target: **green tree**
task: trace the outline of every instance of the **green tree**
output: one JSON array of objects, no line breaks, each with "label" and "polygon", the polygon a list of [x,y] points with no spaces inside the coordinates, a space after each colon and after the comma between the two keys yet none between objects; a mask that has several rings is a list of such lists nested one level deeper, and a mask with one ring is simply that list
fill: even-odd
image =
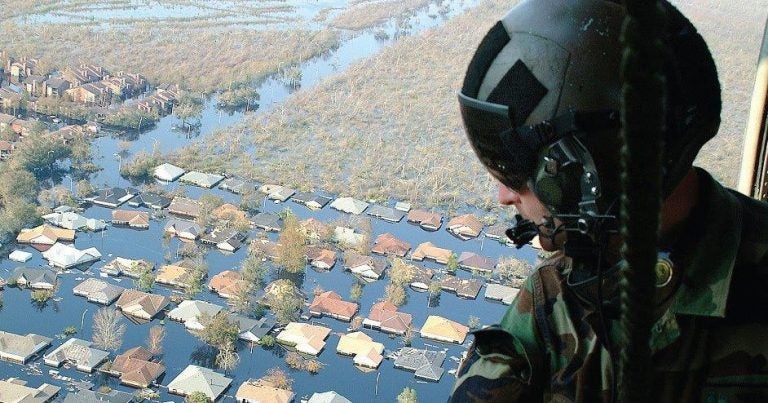
[{"label": "green tree", "polygon": [[390,272],[390,279],[391,283],[395,284],[400,286],[408,284],[412,281],[415,275],[415,267],[407,263],[403,259],[397,258],[392,260]]},{"label": "green tree", "polygon": [[363,287],[361,283],[357,282],[356,282],[351,286],[350,291],[350,299],[353,301],[358,301],[361,299],[363,292]]},{"label": "green tree", "polygon": [[155,280],[155,276],[150,267],[144,267],[139,276],[134,282],[134,286],[138,289],[142,291],[150,291],[154,284]]},{"label": "green tree", "polygon": [[255,287],[261,287],[268,272],[268,267],[263,261],[261,257],[251,252],[241,264],[240,272],[246,282]]},{"label": "green tree", "polygon": [[274,336],[270,335],[266,335],[259,340],[259,344],[266,348],[269,348],[274,346],[276,342],[276,340]]},{"label": "green tree", "polygon": [[409,387],[405,387],[397,397],[397,403],[418,403],[417,394],[414,389]]},{"label": "green tree", "polygon": [[446,271],[450,274],[455,274],[458,267],[458,258],[456,254],[455,253],[451,253],[446,264]]},{"label": "green tree", "polygon": [[212,403],[212,401],[205,393],[198,391],[196,391],[186,396],[185,401],[188,403]]},{"label": "green tree", "polygon": [[14,234],[18,233],[21,229],[37,225],[41,221],[36,209],[35,205],[22,200],[10,200],[5,202],[5,206],[0,209],[0,242],[7,241],[14,238]]},{"label": "green tree", "polygon": [[0,198],[4,202],[15,200],[22,200],[28,202],[32,202],[36,199],[38,190],[38,182],[34,175],[27,171],[22,169],[3,169],[0,173],[0,183],[4,183],[0,188]]},{"label": "green tree", "polygon": [[385,299],[391,303],[397,306],[401,306],[405,303],[407,299],[407,295],[403,286],[392,283],[386,287],[385,292]]},{"label": "green tree", "polygon": [[94,189],[90,182],[90,181],[84,179],[77,182],[76,187],[77,196],[80,198],[90,197],[94,192]]},{"label": "green tree", "polygon": [[154,175],[154,169],[163,162],[161,154],[155,151],[150,153],[139,151],[130,162],[126,164],[122,164],[121,175],[129,179],[147,181],[152,179]]},{"label": "green tree", "polygon": [[468,321],[468,327],[473,330],[480,328],[481,324],[480,318],[476,316],[470,315]]},{"label": "green tree", "polygon": [[296,287],[288,280],[283,279],[278,281],[285,284],[280,284],[275,287],[277,293],[272,296],[270,308],[275,314],[278,321],[282,323],[286,323],[294,321],[298,318],[298,313],[303,303],[303,301],[299,295],[294,291]]},{"label": "green tree", "polygon": [[285,210],[284,227],[280,234],[278,241],[277,257],[274,262],[279,266],[292,273],[302,272],[306,266],[306,236],[302,230],[299,222],[295,215],[288,210]]},{"label": "green tree", "polygon": [[239,336],[239,328],[237,324],[229,319],[228,314],[218,314],[211,317],[208,315],[204,314],[200,316],[199,321],[205,327],[198,334],[202,341],[220,350],[226,348],[231,345],[234,346]]}]

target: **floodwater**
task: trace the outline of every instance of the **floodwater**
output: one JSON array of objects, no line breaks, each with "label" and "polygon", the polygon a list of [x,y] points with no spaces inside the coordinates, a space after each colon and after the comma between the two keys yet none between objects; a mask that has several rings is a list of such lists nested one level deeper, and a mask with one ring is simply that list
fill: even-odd
[{"label": "floodwater", "polygon": [[[391,403],[405,386],[414,387],[422,401],[427,396],[443,400],[450,391],[454,379],[448,370],[455,369],[469,339],[464,346],[425,340],[416,335],[413,340],[413,347],[446,350],[445,373],[439,382],[418,382],[411,372],[395,369],[391,361],[385,360],[376,371],[364,373],[354,367],[351,358],[338,355],[335,350],[340,334],[347,331],[348,323],[320,317],[312,321],[332,328],[333,332],[318,359],[325,365],[318,375],[288,369],[283,359],[285,350],[278,346],[268,350],[239,345],[240,364],[227,375],[233,378],[232,385],[226,392],[229,402],[240,384],[248,379],[262,377],[269,368],[282,367],[294,380],[293,389],[298,400],[315,392],[335,390],[355,402],[379,401]],[[0,329],[21,334],[31,332],[51,337],[61,333],[67,325],[82,328],[76,337],[91,339],[92,315],[100,307],[72,294],[71,289],[84,278],[98,275],[98,268],[114,257],[150,259],[158,266],[175,259],[175,254],[181,244],[176,238],[164,245],[162,239],[164,221],[152,221],[150,229],[141,231],[112,226],[103,233],[79,233],[75,243],[78,248],[96,247],[103,255],[103,260],[84,270],[75,270],[60,276],[60,286],[55,299],[43,306],[32,304],[28,290],[8,288],[3,292],[4,305],[0,311]],[[173,130],[182,124],[173,116],[163,118],[153,130],[134,136],[105,136],[94,141],[95,163],[104,169],[91,176],[94,185],[129,186],[129,182],[118,175],[119,166],[141,151],[150,151],[155,148],[164,153],[172,152],[194,141],[203,141],[216,130],[225,130],[243,120],[245,114],[263,113],[287,99],[296,89],[286,85],[275,75],[257,84],[260,97],[257,111],[225,112],[218,109],[215,95],[206,101],[199,131],[190,139],[183,130]],[[426,240],[457,253],[471,251],[494,258],[511,255],[533,262],[535,254],[529,247],[518,251],[483,237],[463,242],[444,231],[427,232],[404,221],[394,224],[372,218],[373,238],[388,231],[416,246]],[[413,326],[420,327],[429,315],[440,315],[465,324],[471,315],[480,318],[482,324],[496,323],[507,307],[484,299],[482,289],[477,300],[465,300],[444,291],[435,306],[428,306],[427,294],[408,289],[408,302],[400,310],[413,314]],[[305,89],[388,46],[395,39],[377,39],[373,29],[357,34],[349,34],[337,49],[302,63],[300,88]],[[166,375],[158,381],[166,385],[190,363],[213,367],[211,352],[179,323],[165,321],[166,335],[163,360],[167,366]],[[326,290],[335,290],[344,298],[349,298],[349,289],[358,280],[338,266],[329,272],[320,273],[308,268],[304,275],[294,278],[308,295],[318,286]],[[444,20],[461,13],[477,1],[442,1],[440,8],[450,10],[445,14],[439,14],[435,4],[411,17],[407,35],[442,24]],[[0,362],[0,378],[14,376],[29,380],[33,388],[44,382],[67,386],[47,375],[49,368],[39,359],[34,362],[42,374],[22,366]],[[315,212],[291,201],[279,204],[264,202],[263,211],[278,212],[290,207],[301,219],[312,216],[327,223],[348,216],[327,207]],[[225,254],[211,248],[206,255],[210,277],[224,270],[237,268],[248,252],[245,247],[232,254]],[[129,324],[120,352],[144,344],[150,327],[161,322],[157,319],[148,324]],[[375,302],[383,296],[387,278],[365,285],[359,314],[366,316]],[[189,197],[198,197],[207,191],[234,203],[238,203],[238,196],[217,189],[206,190],[174,183],[165,186],[170,190],[184,186]],[[134,391],[117,384],[116,379],[84,374],[71,369],[61,369],[63,375],[100,384],[104,382],[117,389]],[[372,330],[365,330],[374,340],[385,344],[387,351],[394,351],[402,345],[400,340]],[[393,38],[404,33],[403,28],[393,21],[375,29]],[[81,214],[87,217],[111,219],[111,210],[99,207],[91,207]],[[6,278],[18,263],[0,258],[0,277]],[[26,265],[47,265],[40,254],[27,245],[20,248],[35,256]],[[224,305],[225,300],[205,290],[196,298]],[[133,281],[127,277],[107,280],[130,289]],[[117,157],[118,143],[128,141],[128,155]],[[181,401],[181,397],[170,395],[161,387],[161,400]],[[173,290],[156,285],[153,292],[170,295]],[[427,262],[419,265],[438,269],[442,266]],[[65,339],[57,337],[52,348],[61,344]],[[459,271],[459,277],[469,277],[469,273]],[[270,279],[278,278],[273,270]]]}]

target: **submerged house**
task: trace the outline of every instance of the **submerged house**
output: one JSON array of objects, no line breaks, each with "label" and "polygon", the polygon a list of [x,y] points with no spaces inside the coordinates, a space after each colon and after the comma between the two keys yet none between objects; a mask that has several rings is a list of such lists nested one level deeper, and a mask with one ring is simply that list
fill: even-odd
[{"label": "submerged house", "polygon": [[201,273],[197,268],[193,267],[186,261],[182,260],[173,264],[163,265],[158,271],[155,278],[156,283],[162,284],[175,287],[184,288],[189,287],[196,276],[200,279],[205,277],[206,273]]},{"label": "submerged house", "polygon": [[57,273],[51,269],[43,268],[24,267],[17,267],[8,279],[8,284],[15,284],[21,287],[25,287],[33,289],[53,290],[55,288],[57,281]]},{"label": "submerged house", "polygon": [[166,368],[163,364],[153,361],[153,354],[142,347],[134,347],[117,356],[109,370],[110,374],[119,377],[121,384],[136,388],[148,388],[164,373]]},{"label": "submerged house", "polygon": [[58,367],[66,363],[74,366],[79,370],[84,372],[91,373],[98,365],[107,360],[109,352],[97,349],[92,347],[92,342],[75,338],[71,338],[63,344],[44,356],[44,363],[51,366]]},{"label": "submerged house", "polygon": [[88,278],[73,288],[74,295],[83,296],[89,301],[105,305],[109,305],[116,300],[125,289],[125,288],[117,286],[95,278]]},{"label": "submerged house", "polygon": [[168,208],[168,212],[172,214],[189,218],[196,218],[200,216],[202,207],[201,203],[196,200],[184,197],[177,196],[173,198]]},{"label": "submerged house", "polygon": [[44,383],[36,388],[28,387],[26,381],[15,378],[10,378],[6,380],[0,380],[0,401],[6,402],[33,403],[44,403],[51,402],[58,394],[61,388],[60,387]]},{"label": "submerged house", "polygon": [[385,233],[378,236],[371,250],[371,252],[382,255],[394,256],[399,257],[403,257],[410,251],[411,247],[410,243],[399,239],[390,233]]},{"label": "submerged house", "polygon": [[268,199],[282,202],[287,200],[296,192],[293,189],[279,185],[269,184],[265,184],[259,188],[259,192],[266,194]]},{"label": "submerged house", "polygon": [[225,270],[220,273],[213,276],[210,280],[208,286],[209,290],[215,292],[220,296],[228,299],[237,297],[243,290],[247,289],[248,285],[239,272],[229,270]]},{"label": "submerged house", "polygon": [[384,350],[384,346],[382,343],[374,342],[372,338],[364,333],[358,331],[341,336],[337,348],[337,353],[349,356],[353,356],[353,362],[357,365],[370,368],[377,368],[383,360],[382,354]]},{"label": "submerged house", "polygon": [[0,330],[0,360],[9,361],[19,364],[25,364],[34,357],[51,344],[52,339],[47,337],[31,333],[24,336]]},{"label": "submerged house", "polygon": [[311,192],[298,192],[293,195],[291,199],[296,203],[304,205],[309,208],[313,210],[317,210],[321,209],[330,202],[331,198],[324,196]]},{"label": "submerged house", "polygon": [[303,323],[295,322],[290,322],[286,328],[277,335],[276,340],[281,343],[290,346],[295,347],[297,351],[307,354],[318,356],[325,346],[325,340],[331,332],[330,328]]},{"label": "submerged house", "polygon": [[458,266],[467,270],[487,273],[491,273],[495,268],[497,262],[493,259],[479,255],[473,252],[464,251],[458,258]]},{"label": "submerged house", "polygon": [[191,171],[182,175],[179,179],[179,181],[190,184],[200,187],[210,189],[215,186],[224,179],[223,175],[212,174],[195,171]]},{"label": "submerged house", "polygon": [[102,255],[97,249],[92,247],[84,250],[80,250],[72,246],[59,243],[55,243],[50,249],[42,253],[43,257],[49,261],[49,265],[63,269],[69,269],[69,268],[94,262],[100,259]]},{"label": "submerged house", "polygon": [[253,183],[244,179],[235,177],[230,177],[223,180],[219,186],[220,189],[229,191],[236,194],[243,194],[250,191],[254,190],[255,188]]},{"label": "submerged house", "polygon": [[231,384],[232,379],[207,368],[194,365],[189,365],[167,385],[170,393],[183,396],[188,396],[195,392],[201,392],[207,396],[211,401],[216,401]]},{"label": "submerged house", "polygon": [[412,315],[404,312],[399,312],[397,306],[388,301],[384,300],[373,305],[367,318],[363,319],[363,326],[381,331],[387,333],[399,335],[404,335],[411,326],[412,320]]},{"label": "submerged house", "polygon": [[311,265],[321,270],[329,270],[335,265],[336,261],[336,252],[332,250],[318,247],[316,246],[307,246],[306,251],[306,256],[310,264]]},{"label": "submerged house", "polygon": [[61,228],[72,230],[84,230],[99,231],[105,229],[107,225],[104,220],[84,217],[72,211],[68,211],[58,212],[54,211],[53,213],[47,214],[42,217],[46,222]]},{"label": "submerged house", "polygon": [[250,342],[257,343],[274,328],[277,324],[276,320],[270,316],[265,316],[257,320],[236,315],[231,315],[230,318],[233,322],[237,323],[239,327],[239,339]]},{"label": "submerged house", "polygon": [[108,187],[97,191],[96,196],[86,198],[86,200],[90,201],[94,204],[109,208],[116,208],[134,197],[139,192],[135,189],[129,188]]},{"label": "submerged house", "polygon": [[510,305],[519,292],[519,288],[515,288],[498,284],[489,283],[486,287],[485,298],[487,299],[499,301],[506,305]]},{"label": "submerged house", "polygon": [[172,199],[157,193],[151,192],[143,192],[128,201],[128,205],[132,207],[145,207],[158,210],[168,207],[170,204]]},{"label": "submerged house", "polygon": [[167,315],[169,319],[183,323],[185,327],[190,330],[201,330],[205,328],[204,324],[200,322],[202,316],[206,316],[210,319],[222,311],[223,307],[205,301],[193,300],[186,300],[181,302],[178,306],[170,311]]},{"label": "submerged house", "polygon": [[136,260],[134,259],[129,259],[121,257],[116,257],[101,268],[100,271],[109,275],[116,276],[123,275],[134,278],[138,278],[143,272],[154,270],[154,263],[141,259]]},{"label": "submerged house", "polygon": [[186,171],[178,166],[173,165],[169,163],[164,163],[154,168],[154,177],[162,181],[168,182],[172,182],[182,176]]},{"label": "submerged house", "polygon": [[310,305],[309,310],[312,315],[320,317],[324,315],[340,320],[347,321],[351,321],[352,317],[356,314],[359,308],[359,304],[352,302],[345,301],[335,291],[326,291],[316,296]]},{"label": "submerged house", "polygon": [[422,228],[429,231],[436,231],[441,227],[442,223],[442,217],[439,213],[431,212],[421,209],[414,209],[409,212],[407,216],[407,221],[410,223],[417,224]]},{"label": "submerged house", "polygon": [[430,315],[424,324],[421,328],[421,337],[445,342],[462,344],[465,340],[466,336],[469,331],[468,327],[443,317],[435,315]]},{"label": "submerged house", "polygon": [[53,245],[58,242],[73,242],[75,238],[75,230],[55,227],[45,224],[31,229],[22,229],[16,239],[17,243],[28,244],[49,245]]},{"label": "submerged house", "polygon": [[164,225],[164,232],[180,238],[193,241],[200,237],[200,235],[204,232],[204,228],[200,225],[192,221],[172,218]]},{"label": "submerged house", "polygon": [[414,260],[421,261],[425,259],[430,259],[441,264],[447,264],[453,252],[448,249],[440,248],[429,242],[422,243],[412,252],[411,257]]},{"label": "submerged house", "polygon": [[440,281],[441,289],[455,293],[459,297],[471,299],[475,299],[483,285],[482,281],[475,279],[462,279],[452,275],[444,275]]},{"label": "submerged house", "polygon": [[281,230],[280,219],[276,214],[262,212],[257,214],[253,217],[252,221],[255,227],[260,228],[267,231],[277,232]]},{"label": "submerged house", "polygon": [[214,229],[202,235],[200,238],[201,243],[215,246],[222,251],[233,252],[240,248],[245,238],[245,234],[233,228],[214,228]]},{"label": "submerged house", "polygon": [[146,320],[150,320],[164,309],[170,302],[169,298],[161,295],[151,294],[136,290],[128,289],[123,292],[116,303],[116,307],[122,311],[126,315]]},{"label": "submerged house", "polygon": [[479,236],[483,228],[483,224],[474,214],[465,214],[459,216],[453,217],[448,223],[446,227],[447,231],[463,240],[467,240]]},{"label": "submerged house", "polygon": [[255,381],[257,382],[248,381],[241,384],[236,393],[235,398],[238,403],[289,403],[294,400],[295,394],[290,390],[277,388],[265,382]]},{"label": "submerged house", "polygon": [[394,367],[415,372],[415,377],[423,379],[438,382],[444,372],[442,365],[446,357],[445,351],[432,351],[425,349],[419,349],[408,347],[404,347],[400,352],[394,363]]},{"label": "submerged house", "polygon": [[353,251],[346,251],[344,257],[344,264],[345,268],[355,274],[359,275],[368,279],[377,280],[381,278],[388,267],[388,262],[383,259],[359,254]]},{"label": "submerged house", "polygon": [[331,208],[350,214],[359,215],[363,213],[369,204],[363,201],[349,197],[340,197],[333,201],[330,205]]},{"label": "submerged house", "polygon": [[149,222],[150,220],[149,213],[141,211],[125,210],[116,210],[112,212],[112,225],[124,225],[132,228],[145,229],[149,228]]},{"label": "submerged house", "polygon": [[367,209],[366,214],[386,221],[396,223],[402,220],[406,213],[396,209],[378,205],[372,205]]}]

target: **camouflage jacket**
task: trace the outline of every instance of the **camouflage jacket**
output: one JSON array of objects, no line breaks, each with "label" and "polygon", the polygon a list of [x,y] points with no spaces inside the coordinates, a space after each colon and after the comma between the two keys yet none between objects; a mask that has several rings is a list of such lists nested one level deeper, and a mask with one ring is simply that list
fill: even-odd
[{"label": "camouflage jacket", "polygon": [[[654,367],[654,392],[658,402],[768,402],[768,205],[753,200],[721,186],[704,171],[699,171],[703,203],[692,216],[686,232],[674,245],[675,269],[681,271],[681,278],[652,330],[651,344]],[[587,402],[612,401],[612,358],[597,335],[601,333],[596,313],[584,307],[564,282],[568,269],[567,258],[560,257],[541,264],[526,282],[499,325],[475,333],[475,340],[459,370],[450,402],[499,402],[520,401]],[[615,342],[618,331],[615,321],[611,321],[608,332]]]}]

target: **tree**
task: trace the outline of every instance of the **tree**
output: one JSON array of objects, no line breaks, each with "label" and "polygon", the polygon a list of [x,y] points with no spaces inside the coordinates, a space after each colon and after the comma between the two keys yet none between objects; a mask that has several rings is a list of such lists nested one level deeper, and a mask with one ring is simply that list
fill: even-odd
[{"label": "tree", "polygon": [[481,322],[479,317],[470,315],[468,321],[468,327],[473,330],[477,329],[481,326]]},{"label": "tree", "polygon": [[415,390],[409,387],[405,387],[397,397],[397,403],[418,403],[417,395]]},{"label": "tree", "polygon": [[203,110],[203,105],[202,98],[199,98],[195,95],[188,93],[184,93],[181,98],[178,105],[174,109],[174,113],[182,122],[182,126],[187,125],[187,120],[201,115]]},{"label": "tree", "polygon": [[350,298],[351,300],[356,302],[360,300],[362,296],[363,292],[363,287],[361,283],[360,282],[356,282],[351,286],[350,291]]},{"label": "tree", "polygon": [[305,362],[304,366],[307,371],[312,374],[315,374],[319,373],[323,366],[323,364],[319,361],[315,359],[310,359]]},{"label": "tree", "polygon": [[351,320],[350,324],[350,328],[354,330],[358,329],[362,326],[364,319],[362,316],[358,315]]},{"label": "tree", "polygon": [[229,319],[228,314],[218,314],[211,317],[203,313],[199,318],[200,322],[204,327],[197,335],[206,343],[221,350],[230,346],[234,346],[239,336],[239,328],[237,324]]},{"label": "tree", "polygon": [[126,330],[126,326],[115,309],[105,307],[98,310],[93,317],[93,332],[92,339],[95,346],[107,350],[117,350],[122,344],[124,335]]},{"label": "tree", "polygon": [[303,300],[297,295],[292,292],[285,291],[274,296],[270,307],[275,314],[277,320],[281,323],[286,323],[294,321],[298,318],[298,312],[302,306]]},{"label": "tree", "polygon": [[20,200],[28,202],[33,202],[36,198],[38,190],[38,182],[34,175],[29,172],[22,169],[16,169],[12,170],[4,170],[0,175],[0,180],[3,185],[0,189],[0,198],[6,203],[13,200]]},{"label": "tree", "polygon": [[184,400],[188,403],[212,403],[211,399],[204,393],[199,391],[195,391],[188,395]]},{"label": "tree", "polygon": [[[440,294],[441,292],[441,285],[439,281],[433,281],[429,284],[428,289],[429,294],[428,299],[429,304],[436,303],[439,299]],[[432,306],[434,305],[429,305]]]},{"label": "tree", "polygon": [[229,371],[235,368],[239,362],[239,356],[236,351],[235,344],[232,342],[220,347],[215,361],[217,366],[225,371]]},{"label": "tree", "polygon": [[155,281],[155,277],[150,267],[144,267],[139,276],[134,282],[134,286],[138,289],[142,291],[150,291],[153,286]]},{"label": "tree", "polygon": [[398,258],[394,258],[392,262],[390,273],[390,283],[401,286],[408,284],[412,281],[415,275],[415,268],[411,265],[407,263],[402,259]]},{"label": "tree", "polygon": [[276,341],[275,337],[271,335],[265,335],[259,340],[259,344],[264,347],[267,348],[273,347],[275,345]]},{"label": "tree", "polygon": [[361,241],[355,246],[355,250],[362,255],[366,255],[370,254],[371,250],[371,246],[372,235],[373,231],[370,219],[365,218],[360,221],[359,226],[359,230],[362,236]]},{"label": "tree", "polygon": [[263,286],[263,280],[268,272],[268,268],[264,263],[260,256],[250,253],[242,262],[240,270],[244,280],[252,286],[259,287]]},{"label": "tree", "polygon": [[77,182],[76,187],[76,193],[79,198],[84,198],[90,196],[94,193],[94,189],[90,181],[84,179]]},{"label": "tree", "polygon": [[304,359],[299,353],[293,352],[287,352],[284,359],[286,363],[290,368],[298,370],[302,370],[304,367]]},{"label": "tree", "polygon": [[515,287],[520,287],[531,272],[531,265],[525,261],[514,257],[508,256],[510,257],[501,257],[497,264],[496,269],[502,283]]},{"label": "tree", "polygon": [[267,371],[267,374],[260,380],[278,389],[291,390],[293,382],[293,380],[288,376],[286,372],[281,369],[277,367],[273,367]]},{"label": "tree", "polygon": [[446,264],[446,271],[450,274],[455,274],[458,267],[458,258],[456,254],[455,253],[451,253]]},{"label": "tree", "polygon": [[162,344],[165,337],[166,332],[164,326],[156,325],[149,329],[149,334],[146,343],[147,348],[149,352],[156,356],[162,354]]},{"label": "tree", "polygon": [[391,303],[397,306],[401,306],[405,303],[407,299],[407,295],[403,286],[392,283],[386,287],[385,292],[385,299]]},{"label": "tree", "polygon": [[163,163],[162,156],[159,151],[152,152],[151,154],[140,150],[129,163],[121,165],[120,175],[130,179],[146,181],[152,180],[154,173],[154,168]]},{"label": "tree", "polygon": [[299,222],[295,215],[290,212],[290,210],[285,210],[284,227],[280,234],[278,241],[277,256],[274,263],[292,273],[298,273],[304,270],[306,266],[306,236],[302,230]]}]

